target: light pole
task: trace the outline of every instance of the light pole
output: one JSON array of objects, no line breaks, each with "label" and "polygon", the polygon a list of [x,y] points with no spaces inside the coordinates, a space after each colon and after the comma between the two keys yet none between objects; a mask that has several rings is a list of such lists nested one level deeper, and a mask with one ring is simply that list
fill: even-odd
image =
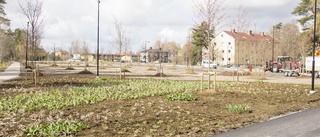
[{"label": "light pole", "polygon": [[313,32],[314,30],[313,34],[314,32],[313,37],[313,42],[312,57],[312,78],[311,89],[310,94],[314,93],[315,92],[314,87],[314,80],[315,72],[314,74],[315,68],[315,54],[316,38],[316,19],[317,15],[316,17],[317,9],[317,0],[315,0],[314,7],[314,28]]},{"label": "light pole", "polygon": [[100,7],[100,0],[97,0],[98,4],[98,13],[97,28],[97,76],[95,77],[99,78],[99,21]]},{"label": "light pole", "polygon": [[26,64],[25,68],[28,68],[28,41],[29,37],[28,32],[29,34],[28,30],[29,26],[29,22],[27,22],[27,31],[26,44],[26,58],[25,56],[26,60],[25,64]]},{"label": "light pole", "polygon": [[147,45],[146,47],[147,43],[151,43],[149,41],[145,41],[145,65],[147,61]]},{"label": "light pole", "polygon": [[273,72],[273,68],[274,56],[274,42],[275,44],[274,37],[274,26],[272,27],[273,31],[272,42],[272,59],[270,65],[271,63],[271,72]]}]

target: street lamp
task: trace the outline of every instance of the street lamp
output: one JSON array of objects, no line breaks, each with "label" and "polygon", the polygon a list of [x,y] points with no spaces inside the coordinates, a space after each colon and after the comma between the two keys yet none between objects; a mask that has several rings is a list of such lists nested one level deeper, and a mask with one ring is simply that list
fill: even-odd
[{"label": "street lamp", "polygon": [[317,0],[315,0],[314,7],[314,28],[313,32],[314,30],[313,38],[313,42],[312,57],[312,78],[311,89],[310,94],[314,93],[315,92],[314,87],[314,81],[315,71],[314,73],[315,69],[315,54],[316,38],[316,19],[317,15],[316,17],[317,9]]},{"label": "street lamp", "polygon": [[274,25],[272,28],[273,32],[272,41],[272,59],[270,65],[271,63],[271,72],[273,72],[273,68],[274,56],[274,46],[275,42],[274,37]]},{"label": "street lamp", "polygon": [[29,26],[29,22],[27,22],[27,31],[26,44],[26,60],[25,64],[26,64],[25,68],[28,68],[28,38],[29,40],[28,32],[29,34],[28,30]]},{"label": "street lamp", "polygon": [[145,41],[145,65],[147,61],[147,46],[146,48],[147,43],[151,43],[149,41]]},{"label": "street lamp", "polygon": [[97,23],[98,21],[97,26],[97,76],[95,77],[99,78],[99,21],[100,7],[100,0],[97,0],[98,4],[98,18]]}]

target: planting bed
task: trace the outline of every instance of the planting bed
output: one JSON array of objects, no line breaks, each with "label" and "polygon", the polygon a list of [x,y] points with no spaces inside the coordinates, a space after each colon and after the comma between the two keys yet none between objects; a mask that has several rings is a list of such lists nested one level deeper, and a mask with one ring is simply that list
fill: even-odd
[{"label": "planting bed", "polygon": [[[201,91],[200,81],[181,81],[145,79],[128,79],[122,80],[107,78],[96,78],[88,76],[42,76],[38,86],[31,86],[32,81],[23,77],[0,84],[0,136],[28,135],[41,136],[67,136],[71,135],[80,136],[175,136],[179,135],[184,136],[205,136],[217,134],[267,120],[273,117],[286,114],[297,111],[317,107],[320,105],[320,97],[318,92],[309,97],[309,85],[265,83],[261,81],[251,82],[217,82],[216,91],[210,90]],[[319,86],[315,88],[319,91]]]}]

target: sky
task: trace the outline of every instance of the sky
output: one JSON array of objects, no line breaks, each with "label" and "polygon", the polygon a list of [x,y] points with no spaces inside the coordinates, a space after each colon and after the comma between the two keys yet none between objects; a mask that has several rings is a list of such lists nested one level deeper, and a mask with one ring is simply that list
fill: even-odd
[{"label": "sky", "polygon": [[[127,34],[130,40],[130,46],[133,52],[137,52],[145,47],[146,43],[148,48],[154,46],[156,40],[159,39],[162,41],[174,41],[182,46],[187,42],[187,37],[192,27],[196,24],[195,17],[195,12],[193,6],[193,1],[201,1],[199,0],[100,0],[100,19],[99,23],[100,39],[100,53],[115,53],[116,49],[112,46],[111,42],[115,32],[114,21],[114,17],[121,23]],[[43,0],[43,17],[45,21],[44,33],[41,46],[48,51],[52,52],[54,47],[68,51],[72,41],[77,40],[87,42],[92,53],[95,53],[97,48],[98,4],[97,0]],[[231,30],[229,21],[237,16],[237,12],[240,6],[248,13],[248,22],[250,22],[250,30],[257,33],[264,32],[268,32],[272,26],[281,22],[284,24],[298,18],[290,14],[301,0],[272,0],[268,1],[260,0],[225,0],[224,5],[226,8],[226,17],[221,24],[221,29],[215,31],[220,32],[226,30]],[[20,28],[26,30],[28,21],[21,11],[19,3],[24,4],[26,0],[6,0],[5,9],[7,16],[11,21],[10,29]]]}]

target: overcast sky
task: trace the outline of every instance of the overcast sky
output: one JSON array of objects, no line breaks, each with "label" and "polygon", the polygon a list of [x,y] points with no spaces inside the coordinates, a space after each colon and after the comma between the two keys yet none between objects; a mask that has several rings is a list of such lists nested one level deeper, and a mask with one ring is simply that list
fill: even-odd
[{"label": "overcast sky", "polygon": [[[116,52],[115,48],[111,46],[110,42],[111,36],[114,31],[114,16],[123,24],[129,34],[131,47],[135,53],[144,47],[145,41],[151,41],[147,45],[148,47],[153,46],[156,40],[160,38],[167,41],[174,41],[181,45],[185,44],[189,29],[195,24],[194,19],[193,0],[100,0],[100,48],[104,53],[109,52]],[[68,50],[72,41],[77,40],[89,42],[90,51],[95,54],[97,45],[97,19],[98,5],[97,0],[44,0],[43,13],[45,20],[45,33],[42,40],[42,46],[49,51],[53,50],[54,45],[58,48]],[[227,16],[230,18],[236,17],[239,5],[246,9],[251,26],[249,28],[255,32],[268,32],[272,26],[280,22],[287,23],[297,18],[290,14],[301,0],[272,0],[268,1],[262,0],[226,0],[224,4],[227,8]],[[19,1],[23,4],[26,0],[7,0],[5,7],[6,16],[11,20],[11,29],[19,28],[26,29],[28,20],[22,14],[19,5]],[[228,18],[223,24],[224,28],[217,31],[230,30]]]}]

